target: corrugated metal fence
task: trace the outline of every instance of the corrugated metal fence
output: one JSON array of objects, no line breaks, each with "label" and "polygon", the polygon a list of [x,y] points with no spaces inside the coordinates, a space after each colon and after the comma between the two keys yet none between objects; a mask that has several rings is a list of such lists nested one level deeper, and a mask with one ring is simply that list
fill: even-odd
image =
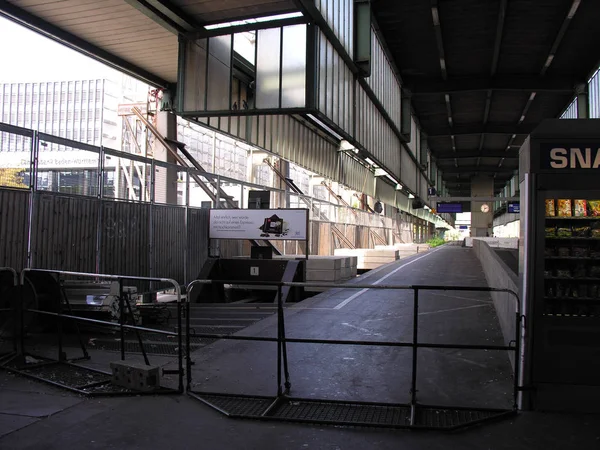
[{"label": "corrugated metal fence", "polygon": [[31,226],[30,261],[28,262],[28,230],[30,191],[0,189],[0,266],[8,266],[19,270],[28,266],[37,268],[143,276],[155,276],[175,279],[181,283],[187,283],[197,275],[208,254],[208,210],[204,209],[122,202],[50,193],[34,193]]}]

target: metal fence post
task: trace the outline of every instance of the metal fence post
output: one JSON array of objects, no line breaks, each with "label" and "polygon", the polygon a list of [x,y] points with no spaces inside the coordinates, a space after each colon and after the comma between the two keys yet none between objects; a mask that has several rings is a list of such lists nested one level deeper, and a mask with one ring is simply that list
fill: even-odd
[{"label": "metal fence post", "polygon": [[412,354],[412,367],[411,390],[410,392],[411,396],[411,413],[410,418],[411,426],[416,426],[416,399],[417,385],[416,381],[417,373],[417,363],[418,349],[417,345],[418,341],[418,319],[419,297],[419,290],[417,287],[413,287],[414,293],[413,318],[413,331]]},{"label": "metal fence post", "polygon": [[282,287],[280,283],[277,287],[278,320],[277,321],[277,385],[277,397],[282,395],[282,341],[281,339],[282,335],[282,325],[281,321],[282,315],[281,313],[282,309]]},{"label": "metal fence post", "polygon": [[125,360],[125,345],[124,326],[123,328],[125,315],[124,308],[124,300],[123,279],[119,277],[118,283],[119,281],[119,310],[120,338],[121,356],[121,360]]}]

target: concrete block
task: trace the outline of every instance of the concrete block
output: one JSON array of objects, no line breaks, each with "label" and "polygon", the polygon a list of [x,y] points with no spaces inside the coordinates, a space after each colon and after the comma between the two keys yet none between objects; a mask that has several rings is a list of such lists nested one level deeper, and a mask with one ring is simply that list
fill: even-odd
[{"label": "concrete block", "polygon": [[306,264],[307,270],[336,270],[341,268],[342,264],[343,257],[329,256],[310,256]]},{"label": "concrete block", "polygon": [[138,391],[152,391],[160,388],[160,367],[131,361],[119,361],[115,362],[111,362],[110,365],[112,376],[111,380],[113,385],[119,386]]},{"label": "concrete block", "polygon": [[316,281],[329,281],[333,282],[341,280],[341,269],[336,270],[307,270],[306,274],[306,278],[307,282]]}]

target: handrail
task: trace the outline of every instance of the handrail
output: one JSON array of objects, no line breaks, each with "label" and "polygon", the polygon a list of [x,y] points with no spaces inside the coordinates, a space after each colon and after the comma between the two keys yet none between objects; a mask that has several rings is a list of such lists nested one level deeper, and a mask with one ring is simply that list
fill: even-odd
[{"label": "handrail", "polygon": [[[61,313],[60,308],[58,313],[33,309],[29,309],[28,311],[42,314],[55,316],[83,322],[102,324],[120,329],[121,349],[121,359],[125,360],[125,350],[124,331],[127,329],[150,332],[161,334],[177,335],[178,341],[178,358],[179,392],[183,392],[184,388],[183,383],[183,352],[182,317],[182,303],[181,288],[178,282],[172,278],[149,277],[106,274],[81,272],[47,269],[26,268],[21,272],[20,283],[24,286],[26,274],[32,272],[37,272],[50,273],[58,275],[85,277],[108,280],[115,280],[119,282],[119,300],[120,316],[119,325],[112,322],[86,318]],[[123,289],[123,280],[145,281],[167,283],[171,284],[174,288],[176,293],[177,313],[178,329],[177,334],[133,325],[127,325],[124,323],[125,311]],[[146,364],[149,364],[141,339],[138,334],[140,345]],[[59,336],[59,353],[62,352],[61,336]],[[58,333],[62,333],[61,328]]]},{"label": "handrail", "polygon": [[14,286],[17,286],[19,282],[19,279],[18,274],[16,270],[10,267],[0,267],[0,272],[7,271],[12,273],[13,274]]},{"label": "handrail", "polygon": [[[412,364],[410,412],[410,426],[415,426],[417,419],[416,412],[418,404],[416,396],[417,390],[417,353],[419,348],[459,349],[506,351],[515,351],[515,358],[513,388],[513,412],[518,410],[518,397],[520,389],[519,378],[521,306],[518,294],[511,289],[487,287],[432,285],[373,285],[360,283],[354,284],[340,284],[328,285],[320,283],[230,280],[213,280],[199,279],[191,281],[187,286],[188,294],[194,286],[208,284],[238,284],[268,286],[277,286],[279,293],[282,287],[321,287],[345,289],[406,290],[412,290],[414,294],[413,315],[413,333],[412,340],[408,342],[382,341],[366,341],[294,338],[286,337],[283,311],[280,296],[278,303],[277,337],[227,335],[210,333],[195,333],[195,337],[234,340],[276,342],[278,347],[277,400],[282,395],[281,380],[281,357],[284,365],[286,394],[289,392],[290,385],[287,364],[287,356],[286,343],[349,345],[403,347],[412,348]],[[443,291],[498,292],[511,294],[514,299],[516,306],[516,321],[514,345],[501,345],[459,344],[446,343],[442,344],[418,342],[419,291]],[[191,369],[189,321],[189,313],[186,317],[187,329],[186,337],[187,359],[187,390],[191,390]]]}]

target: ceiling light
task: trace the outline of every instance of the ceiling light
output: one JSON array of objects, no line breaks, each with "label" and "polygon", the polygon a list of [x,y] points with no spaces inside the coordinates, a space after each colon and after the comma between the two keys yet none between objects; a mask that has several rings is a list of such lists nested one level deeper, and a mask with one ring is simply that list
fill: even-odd
[{"label": "ceiling light", "polygon": [[572,5],[568,13],[567,17],[568,19],[572,19],[576,12],[579,6],[580,2],[580,0],[574,0]]},{"label": "ceiling light", "polygon": [[432,15],[434,26],[440,26],[439,13],[437,6],[433,6],[431,10],[432,10]]}]

